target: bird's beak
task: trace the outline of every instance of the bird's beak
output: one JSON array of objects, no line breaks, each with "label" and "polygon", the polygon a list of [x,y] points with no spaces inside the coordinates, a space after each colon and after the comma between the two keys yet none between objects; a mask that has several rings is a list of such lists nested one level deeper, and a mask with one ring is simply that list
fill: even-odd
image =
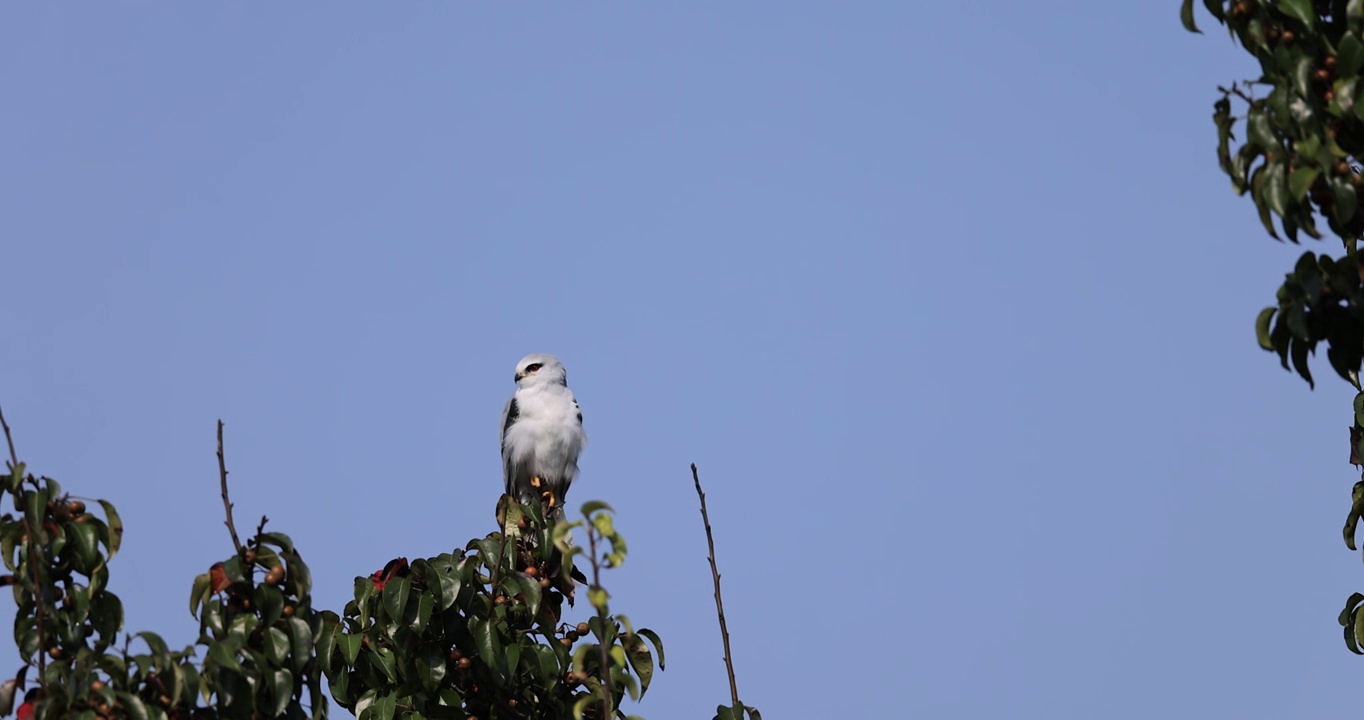
[{"label": "bird's beak", "polygon": [[515,374],[514,378],[515,382],[519,382],[524,376],[524,373],[517,371]]}]

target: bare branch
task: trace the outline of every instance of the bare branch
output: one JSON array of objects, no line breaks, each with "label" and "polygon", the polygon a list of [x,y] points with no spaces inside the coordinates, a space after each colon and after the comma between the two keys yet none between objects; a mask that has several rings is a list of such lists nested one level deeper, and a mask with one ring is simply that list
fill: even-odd
[{"label": "bare branch", "polygon": [[17,467],[19,463],[11,435],[10,429],[4,419],[3,412],[4,411],[0,410],[0,425],[3,429],[11,458],[12,466]]},{"label": "bare branch", "polygon": [[730,640],[724,613],[721,593],[720,578],[716,562],[712,532],[706,507],[705,496],[700,484],[697,466],[693,463],[691,467],[696,490],[700,500],[700,508],[706,533],[709,553],[708,557],[713,576],[714,592],[720,629],[724,648],[724,656],[730,687],[732,701],[735,706],[740,704],[730,645]]},{"label": "bare branch", "polygon": [[238,555],[243,555],[243,548],[236,531],[233,516],[233,505],[229,499],[227,478],[228,474],[226,467],[223,446],[223,433],[224,423],[218,419],[217,428],[217,456],[220,472],[221,494],[225,509],[226,515],[225,523],[229,531]]}]

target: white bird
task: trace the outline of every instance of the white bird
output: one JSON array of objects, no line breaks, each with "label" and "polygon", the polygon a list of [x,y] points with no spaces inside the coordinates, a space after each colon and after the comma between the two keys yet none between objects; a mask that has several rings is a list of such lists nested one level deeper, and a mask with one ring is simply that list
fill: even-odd
[{"label": "white bird", "polygon": [[582,414],[572,391],[567,387],[565,367],[555,356],[544,354],[531,354],[520,360],[516,367],[515,378],[518,388],[505,406],[501,430],[501,447],[504,471],[505,491],[523,503],[540,502],[550,510],[549,517],[556,521],[564,520],[564,498],[578,470],[577,461],[587,439],[582,424]]}]

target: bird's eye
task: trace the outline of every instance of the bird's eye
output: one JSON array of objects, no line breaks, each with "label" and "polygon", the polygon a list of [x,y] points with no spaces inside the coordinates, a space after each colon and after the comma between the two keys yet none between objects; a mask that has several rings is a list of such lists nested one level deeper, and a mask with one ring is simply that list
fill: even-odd
[{"label": "bird's eye", "polygon": [[537,371],[542,368],[542,363],[534,363],[527,366],[526,371],[528,373],[532,373]]}]

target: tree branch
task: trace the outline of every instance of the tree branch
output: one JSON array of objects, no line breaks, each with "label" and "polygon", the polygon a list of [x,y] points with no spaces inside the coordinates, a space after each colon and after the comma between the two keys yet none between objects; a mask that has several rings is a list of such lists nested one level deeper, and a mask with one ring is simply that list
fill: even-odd
[{"label": "tree branch", "polygon": [[223,447],[223,433],[224,423],[218,419],[217,428],[217,456],[220,473],[221,494],[225,509],[226,517],[225,523],[229,531],[237,553],[240,557],[243,553],[243,548],[236,531],[233,516],[233,505],[229,499],[227,478],[228,474],[225,464],[225,459]]},{"label": "tree branch", "polygon": [[700,508],[706,533],[709,553],[708,558],[712,572],[717,613],[724,647],[724,659],[728,675],[732,701],[736,707],[740,704],[735,675],[733,667],[729,635],[724,613],[721,593],[720,578],[716,562],[712,532],[708,517],[705,500],[705,496],[700,484],[697,466],[693,463],[691,467],[696,490],[700,500]]},{"label": "tree branch", "polygon": [[12,464],[16,468],[19,463],[11,435],[10,429],[4,419],[2,410],[0,410],[0,426],[2,426],[8,446]]},{"label": "tree branch", "polygon": [[[601,636],[598,643],[602,676],[605,690],[603,717],[609,719],[613,717],[612,705],[614,701],[611,666],[606,642],[608,617],[604,605],[596,608],[601,628]],[[593,572],[592,584],[594,589],[601,590],[600,575],[600,561],[597,550],[597,532],[589,517],[586,526],[589,542],[590,555]]]}]

